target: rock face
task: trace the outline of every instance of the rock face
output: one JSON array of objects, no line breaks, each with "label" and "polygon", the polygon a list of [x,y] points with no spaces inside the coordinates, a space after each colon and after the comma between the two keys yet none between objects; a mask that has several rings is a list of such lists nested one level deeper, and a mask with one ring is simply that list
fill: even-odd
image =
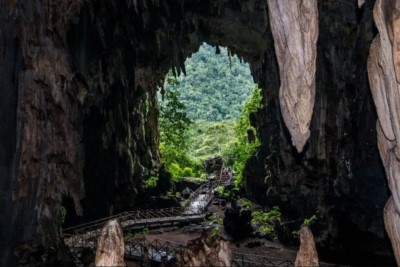
[{"label": "rock face", "polygon": [[[381,255],[391,250],[383,225],[382,212],[388,197],[387,183],[377,147],[376,134],[376,113],[371,95],[366,71],[369,49],[375,33],[372,12],[375,1],[366,1],[360,10],[354,1],[324,1],[318,3],[318,15],[319,33],[317,47],[316,76],[316,91],[313,115],[310,126],[310,138],[300,155],[293,150],[291,137],[283,124],[276,93],[272,88],[280,87],[279,82],[273,78],[275,74],[272,62],[266,69],[259,85],[272,90],[265,90],[266,108],[254,116],[253,122],[261,136],[262,146],[254,157],[249,160],[244,174],[246,192],[260,202],[270,206],[277,205],[281,207],[283,221],[302,220],[316,214],[320,218],[315,226],[315,241],[322,257],[333,260],[351,263],[353,256],[350,252],[359,251],[371,259],[365,258],[365,264],[370,264]],[[299,225],[287,225],[289,233],[298,229]],[[394,264],[390,259],[388,264]]]},{"label": "rock face", "polygon": [[180,252],[175,255],[176,259],[175,265],[178,266],[192,267],[201,266],[231,266],[231,251],[228,242],[220,238],[212,237],[206,234],[202,234],[200,238],[193,240],[189,241],[186,248],[181,252]]},{"label": "rock face", "polygon": [[400,165],[400,151],[399,147],[400,141],[400,96],[399,92],[400,86],[400,5],[399,1],[389,0],[378,0],[375,5],[373,16],[379,33],[372,43],[368,63],[368,72],[372,93],[378,116],[377,128],[378,144],[380,153],[387,175],[389,188],[392,194],[385,207],[385,226],[391,240],[398,266],[400,264],[400,193],[398,189],[399,185]]},{"label": "rock face", "polygon": [[313,235],[309,227],[307,226],[302,226],[300,230],[300,247],[296,257],[295,264],[295,266],[319,266],[319,262],[317,250],[316,249],[314,240]]},{"label": "rock face", "polygon": [[95,266],[126,266],[124,259],[124,253],[125,249],[123,233],[122,232],[121,227],[117,220],[109,220],[106,224],[102,229],[100,235],[98,239],[97,244],[95,259]]},{"label": "rock face", "polygon": [[[142,189],[142,181],[156,172],[159,166],[156,93],[170,67],[176,72],[184,72],[184,60],[204,42],[227,47],[250,63],[253,77],[263,90],[264,108],[250,119],[259,132],[262,146],[250,160],[245,171],[245,190],[261,202],[281,205],[284,216],[298,218],[308,217],[318,210],[321,216],[319,231],[315,232],[317,245],[328,251],[371,251],[388,250],[382,220],[382,211],[387,195],[384,173],[378,156],[375,127],[376,115],[371,99],[366,73],[366,60],[374,32],[371,14],[374,0],[366,1],[360,10],[354,0],[330,0],[318,2],[318,27],[316,23],[315,1],[303,1],[297,6],[288,7],[290,11],[310,14],[293,21],[292,28],[277,24],[272,17],[282,1],[211,1],[181,0],[161,1],[148,0],[138,1],[62,1],[58,0],[12,1],[0,0],[0,114],[3,126],[0,132],[0,265],[16,265],[12,250],[18,243],[37,239],[45,249],[60,246],[60,205],[67,206],[67,216],[81,214],[83,222],[135,207],[135,198]],[[277,37],[280,29],[291,30],[290,42],[299,43],[297,56],[289,56],[282,38]],[[314,85],[316,89],[312,118],[310,122]],[[298,150],[304,149],[299,155],[293,147],[290,133]],[[289,61],[293,62],[292,71],[286,70]],[[316,66],[314,48],[317,35]],[[304,67],[304,77],[297,72]],[[67,198],[73,205],[62,203]],[[305,144],[310,128],[309,141]]]},{"label": "rock face", "polygon": [[203,165],[206,172],[210,175],[214,175],[215,177],[219,177],[221,173],[221,170],[224,165],[223,159],[220,157],[216,157],[214,158],[210,158],[203,161]]}]

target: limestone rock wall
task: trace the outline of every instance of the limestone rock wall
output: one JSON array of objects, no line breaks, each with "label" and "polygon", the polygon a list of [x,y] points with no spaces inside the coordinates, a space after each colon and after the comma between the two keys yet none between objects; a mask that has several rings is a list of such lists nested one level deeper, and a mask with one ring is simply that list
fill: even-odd
[{"label": "limestone rock wall", "polygon": [[389,188],[392,194],[385,207],[384,213],[385,225],[389,235],[398,265],[400,264],[400,225],[400,201],[398,189],[400,169],[400,156],[398,144],[400,141],[399,101],[400,97],[399,93],[400,75],[400,60],[399,56],[400,46],[399,40],[400,36],[400,5],[399,1],[387,1],[378,0],[375,5],[373,15],[379,33],[375,38],[371,46],[370,55],[368,61],[368,72],[370,81],[371,89],[378,115],[377,130],[378,144],[380,153],[387,175]]},{"label": "limestone rock wall", "polygon": [[[269,206],[277,205],[281,206],[286,221],[296,221],[285,226],[281,237],[287,241],[292,239],[291,231],[298,229],[303,219],[315,214],[320,218],[314,228],[317,247],[321,252],[321,257],[336,255],[331,259],[347,261],[352,255],[341,252],[359,250],[373,258],[378,258],[373,253],[378,250],[390,257],[390,245],[385,232],[381,213],[388,197],[387,183],[377,148],[375,124],[377,118],[370,91],[366,69],[370,45],[375,34],[375,28],[372,16],[374,1],[366,1],[360,9],[354,1],[324,1],[318,3],[318,12],[319,34],[317,46],[315,103],[310,127],[311,135],[302,152],[297,154],[291,143],[291,137],[283,122],[276,89],[280,87],[280,82],[274,78],[276,74],[276,63],[271,59],[263,68],[264,74],[259,76],[261,86],[268,89],[263,91],[266,104],[266,108],[254,116],[253,123],[257,125],[263,144],[255,156],[251,158],[245,171],[245,188],[248,195]],[[368,243],[364,240],[375,240]]]}]

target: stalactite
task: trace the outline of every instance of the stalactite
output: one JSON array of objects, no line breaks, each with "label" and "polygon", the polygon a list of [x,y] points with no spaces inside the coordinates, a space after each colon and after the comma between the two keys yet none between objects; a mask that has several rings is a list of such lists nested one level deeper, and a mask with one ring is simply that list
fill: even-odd
[{"label": "stalactite", "polygon": [[399,148],[400,142],[400,110],[399,57],[399,45],[400,31],[399,14],[400,10],[399,1],[393,0],[377,0],[374,9],[374,19],[379,32],[371,46],[370,53],[368,60],[368,73],[373,97],[378,114],[377,135],[380,154],[387,174],[388,182],[392,195],[388,201],[384,213],[385,225],[393,247],[397,262],[400,266],[400,167],[400,152]]},{"label": "stalactite", "polygon": [[280,92],[280,102],[283,118],[287,127],[291,134],[293,143],[299,153],[301,152],[310,135],[309,127],[314,106],[315,88],[316,46],[318,35],[318,17],[317,0],[292,1],[268,0],[271,29],[274,38],[276,55],[280,70],[280,77],[281,81]]}]

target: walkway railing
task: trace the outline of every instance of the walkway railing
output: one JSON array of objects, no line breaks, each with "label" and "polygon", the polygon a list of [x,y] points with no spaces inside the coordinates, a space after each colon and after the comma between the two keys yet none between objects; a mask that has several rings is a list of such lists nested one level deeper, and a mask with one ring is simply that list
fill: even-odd
[{"label": "walkway railing", "polygon": [[283,258],[274,257],[258,255],[233,252],[232,255],[232,266],[238,267],[267,266],[284,266],[288,267],[290,266],[294,266],[294,262],[290,260]]},{"label": "walkway railing", "polygon": [[[175,256],[176,252],[181,251],[186,247],[186,244],[158,239],[150,240],[144,237],[135,237],[125,242],[125,257],[143,261],[166,262],[172,260]],[[232,250],[232,266],[240,267],[255,266],[280,266],[285,267],[294,266],[294,262],[288,259],[275,257],[266,256],[251,254],[239,253]]]},{"label": "walkway railing", "polygon": [[95,248],[98,236],[100,235],[101,229],[108,220],[113,219],[118,219],[123,230],[128,230],[137,227],[143,227],[183,221],[190,221],[203,219],[205,216],[204,211],[211,201],[213,197],[214,189],[214,183],[208,183],[202,185],[195,191],[191,195],[182,207],[178,207],[162,209],[144,210],[140,210],[125,212],[76,226],[64,229],[63,230],[63,234],[65,242],[71,249],[77,249],[85,247]]}]

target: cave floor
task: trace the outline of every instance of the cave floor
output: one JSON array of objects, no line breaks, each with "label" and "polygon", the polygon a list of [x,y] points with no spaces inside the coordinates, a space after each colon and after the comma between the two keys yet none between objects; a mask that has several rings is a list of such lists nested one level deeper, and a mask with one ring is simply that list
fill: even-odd
[{"label": "cave floor", "polygon": [[[221,237],[229,241],[232,251],[239,253],[256,255],[261,256],[286,259],[294,263],[296,256],[297,248],[286,247],[282,245],[277,241],[268,240],[264,238],[252,237],[245,238],[239,241],[234,241],[223,230],[219,233]],[[192,224],[181,227],[175,226],[153,229],[146,235],[146,239],[150,241],[156,240],[166,241],[185,244],[189,241],[200,237],[201,233],[209,227],[210,229],[211,221],[207,221],[200,224]],[[208,208],[208,212],[211,212],[215,218],[223,219],[225,209],[230,207],[229,203],[225,205],[220,205],[221,201],[215,199]]]}]

